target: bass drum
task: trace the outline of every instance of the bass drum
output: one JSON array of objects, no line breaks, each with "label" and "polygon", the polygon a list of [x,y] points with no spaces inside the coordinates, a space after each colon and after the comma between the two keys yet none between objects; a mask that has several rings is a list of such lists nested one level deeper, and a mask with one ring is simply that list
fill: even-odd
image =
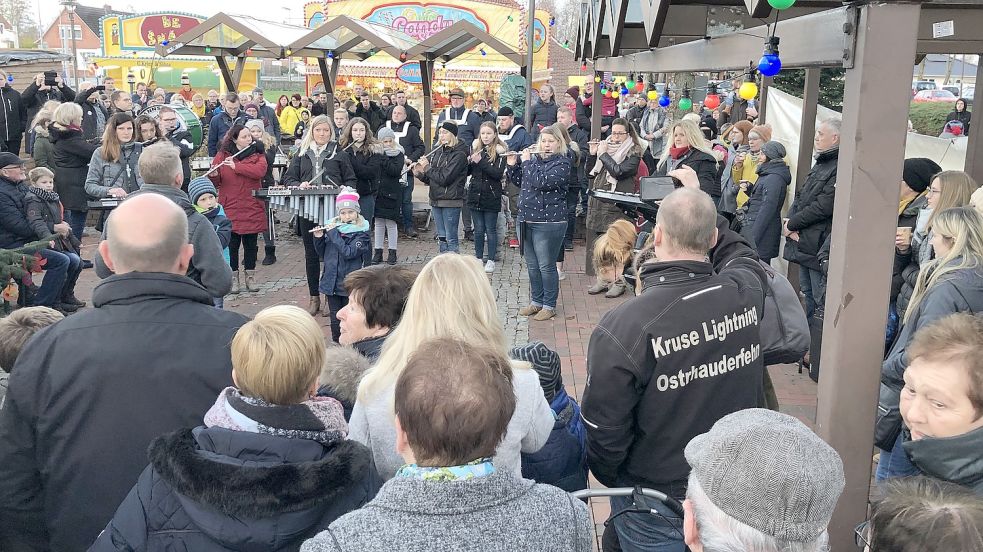
[{"label": "bass drum", "polygon": [[[204,136],[203,129],[200,119],[191,110],[184,106],[176,105],[166,105],[171,108],[178,114],[179,129],[190,132],[196,152],[203,143]],[[139,112],[140,115],[147,115],[155,119],[159,120],[159,112],[165,105],[156,105],[147,108]]]}]

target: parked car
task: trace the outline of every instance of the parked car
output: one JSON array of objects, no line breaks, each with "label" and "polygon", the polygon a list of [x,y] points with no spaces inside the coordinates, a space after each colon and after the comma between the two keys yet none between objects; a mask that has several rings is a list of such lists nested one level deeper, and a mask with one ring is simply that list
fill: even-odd
[{"label": "parked car", "polygon": [[956,96],[957,98],[961,95],[960,94],[961,91],[959,86],[944,86],[943,85],[942,90],[946,90],[950,92]]},{"label": "parked car", "polygon": [[953,103],[958,99],[956,95],[946,90],[935,89],[933,90],[922,90],[916,94],[913,100],[915,102],[946,102]]},{"label": "parked car", "polygon": [[968,106],[971,106],[973,103],[975,92],[975,86],[968,86],[963,89],[963,93],[962,97],[966,102]]},{"label": "parked car", "polygon": [[912,96],[914,97],[919,92],[923,90],[933,90],[937,89],[937,84],[933,81],[914,81],[912,85]]}]

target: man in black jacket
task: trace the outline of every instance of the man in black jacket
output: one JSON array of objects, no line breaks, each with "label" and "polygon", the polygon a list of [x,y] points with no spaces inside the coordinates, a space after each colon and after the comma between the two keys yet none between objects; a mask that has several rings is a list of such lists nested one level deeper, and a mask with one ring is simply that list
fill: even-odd
[{"label": "man in black jacket", "polygon": [[[763,404],[763,366],[759,329],[764,300],[762,281],[765,276],[751,247],[717,215],[714,203],[701,189],[693,169],[685,168],[673,172],[688,189],[676,190],[661,203],[653,238],[656,260],[643,265],[639,271],[643,289],[640,295],[605,314],[592,334],[588,351],[588,378],[581,409],[587,430],[588,464],[598,481],[609,487],[642,486],[660,490],[681,501],[685,496],[689,467],[682,453],[687,443],[729,413]],[[646,534],[661,533],[663,537],[639,543],[637,530],[632,539],[637,549],[684,550],[682,536],[669,526],[682,527],[680,518],[660,504],[649,504],[669,520],[647,514],[627,513],[617,516],[613,523],[617,534],[625,533],[625,524],[644,525]],[[630,506],[630,498],[612,498],[612,515]]]},{"label": "man in black jacket", "polygon": [[164,134],[164,137],[178,148],[182,166],[183,178],[182,190],[186,192],[191,179],[190,159],[196,150],[195,149],[193,139],[190,132],[180,128],[178,116],[177,112],[171,107],[165,106],[160,109],[158,115],[161,129]]},{"label": "man in black jacket", "polygon": [[[424,155],[425,147],[420,136],[420,129],[407,120],[406,106],[394,105],[391,114],[391,120],[386,122],[386,127],[392,130],[396,136],[396,141],[403,149],[405,153],[405,162],[407,167]],[[401,211],[404,229],[404,235],[410,238],[416,238],[418,235],[413,225],[412,214],[412,196],[414,185],[414,179],[411,173],[407,172],[403,179],[403,194],[401,200]]]},{"label": "man in black jacket", "polygon": [[819,264],[818,255],[823,243],[831,233],[840,138],[840,119],[828,119],[817,126],[815,138],[815,163],[804,184],[797,189],[782,232],[787,237],[784,258],[800,265],[800,289],[805,296],[807,317],[811,319],[825,294],[826,279]]},{"label": "man in black jacket", "polygon": [[361,117],[367,121],[373,134],[376,134],[386,121],[385,115],[377,103],[371,100],[368,92],[363,91],[358,98],[358,103],[354,113],[354,117]]},{"label": "man in black jacket", "polygon": [[60,102],[66,102],[73,101],[76,95],[75,91],[64,83],[60,75],[57,75],[55,79],[56,84],[53,86],[46,85],[44,73],[38,73],[35,77],[34,81],[20,94],[24,105],[28,111],[26,121],[33,121],[35,115],[47,101],[52,100]]},{"label": "man in black jacket", "polygon": [[80,85],[80,90],[74,101],[82,107],[83,115],[82,124],[83,138],[92,143],[100,143],[106,125],[108,114],[99,97],[104,87],[95,85],[90,82],[85,82]]},{"label": "man in black jacket", "polygon": [[146,449],[152,439],[163,433],[197,425],[220,392],[232,383],[229,344],[236,330],[248,320],[243,315],[213,308],[211,294],[184,275],[194,251],[187,241],[188,225],[185,213],[168,198],[155,194],[142,194],[121,204],[107,220],[108,238],[99,245],[103,257],[116,274],[99,284],[92,293],[95,306],[37,334],[24,348],[13,370],[7,397],[0,419],[0,474],[0,518],[0,549],[85,551],[109,520],[147,463]]},{"label": "man in black jacket", "polygon": [[246,116],[240,112],[242,106],[238,95],[234,92],[229,92],[226,97],[223,111],[213,116],[209,124],[208,137],[208,150],[209,156],[214,157],[217,153],[219,147],[229,129],[236,124],[245,124],[246,120]]},{"label": "man in black jacket", "polygon": [[8,151],[16,154],[20,153],[23,136],[28,124],[27,115],[27,110],[24,104],[20,93],[13,89],[5,71],[0,70],[0,113],[0,152]]},{"label": "man in black jacket", "polygon": [[406,112],[406,119],[420,130],[422,130],[422,120],[419,111],[415,108],[407,103],[406,93],[400,89],[394,96],[394,105],[403,106]]}]

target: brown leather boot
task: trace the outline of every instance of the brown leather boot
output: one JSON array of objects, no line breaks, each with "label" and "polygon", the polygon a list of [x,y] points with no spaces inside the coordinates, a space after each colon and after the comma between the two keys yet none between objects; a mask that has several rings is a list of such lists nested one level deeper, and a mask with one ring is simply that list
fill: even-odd
[{"label": "brown leather boot", "polygon": [[310,297],[308,312],[311,316],[316,316],[320,312],[321,308],[321,301],[319,295],[315,295]]}]

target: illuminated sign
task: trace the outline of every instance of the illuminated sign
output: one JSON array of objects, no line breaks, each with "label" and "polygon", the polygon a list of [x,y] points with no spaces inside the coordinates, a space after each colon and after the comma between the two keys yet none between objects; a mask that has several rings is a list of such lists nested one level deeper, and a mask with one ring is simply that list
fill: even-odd
[{"label": "illuminated sign", "polygon": [[415,41],[422,41],[459,21],[467,21],[475,25],[483,31],[488,32],[488,25],[471,10],[439,4],[430,4],[424,5],[407,3],[377,7],[361,18],[369,22],[384,25],[404,34]]}]

